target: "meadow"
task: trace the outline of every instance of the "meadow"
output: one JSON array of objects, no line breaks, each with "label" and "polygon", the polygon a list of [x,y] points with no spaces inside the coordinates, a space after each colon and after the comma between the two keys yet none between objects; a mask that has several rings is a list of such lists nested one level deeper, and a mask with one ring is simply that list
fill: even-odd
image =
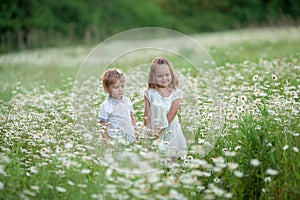
[{"label": "meadow", "polygon": [[[133,100],[140,141],[133,145],[124,145],[120,150],[114,143],[104,144],[101,139],[101,131],[97,125],[97,110],[106,95],[101,88],[99,77],[80,81],[80,72],[90,75],[81,67],[94,46],[75,46],[32,50],[0,55],[0,110],[0,199],[181,199],[300,199],[300,162],[299,158],[300,130],[299,108],[300,80],[300,29],[296,27],[275,28],[247,29],[223,32],[192,35],[193,39],[202,45],[213,61],[218,74],[213,73],[203,74],[196,70],[190,63],[178,56],[169,52],[145,50],[121,57],[113,61],[110,65],[122,68],[127,75],[126,94]],[[148,65],[156,54],[164,54],[170,59],[180,78],[180,86],[185,93],[179,113],[182,127],[188,142],[188,151],[186,156],[182,157],[172,166],[167,165],[161,153],[165,144],[146,136],[142,118],[143,112],[143,91],[146,87]],[[107,57],[114,53],[115,47],[127,45],[121,42],[112,48],[106,48]],[[193,55],[193,49],[179,47],[184,55]],[[217,95],[222,104],[215,104]],[[172,41],[168,44],[173,45],[181,41]],[[216,77],[221,78],[221,82],[214,82]],[[85,112],[78,113],[79,108]]]}]

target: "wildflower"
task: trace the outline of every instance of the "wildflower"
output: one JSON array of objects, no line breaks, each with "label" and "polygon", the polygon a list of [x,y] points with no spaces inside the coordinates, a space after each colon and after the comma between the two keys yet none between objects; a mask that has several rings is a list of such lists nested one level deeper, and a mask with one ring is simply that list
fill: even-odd
[{"label": "wildflower", "polygon": [[37,194],[29,190],[24,189],[26,190],[23,190],[23,193],[27,195],[33,196],[37,196],[35,195]]},{"label": "wildflower", "polygon": [[150,184],[157,183],[160,181],[160,174],[163,172],[158,171],[154,173],[149,173],[148,175],[148,179],[147,179]]},{"label": "wildflower", "polygon": [[39,190],[39,186],[31,186],[30,188],[33,190],[38,191]]},{"label": "wildflower", "polygon": [[257,81],[259,76],[257,74],[253,76],[252,81]]},{"label": "wildflower", "polygon": [[244,107],[242,106],[238,106],[237,109],[237,113],[241,113],[244,112]]},{"label": "wildflower", "polygon": [[75,184],[75,183],[69,180],[68,179],[67,183],[72,186],[76,185]]},{"label": "wildflower", "polygon": [[243,177],[243,172],[241,172],[237,170],[235,172],[234,170],[234,175],[239,178]]},{"label": "wildflower", "polygon": [[222,170],[222,168],[220,167],[213,167],[213,171],[216,172],[221,172]]},{"label": "wildflower", "polygon": [[10,161],[9,157],[8,157],[5,155],[1,155],[0,158],[0,162],[6,163],[10,163]]},{"label": "wildflower", "polygon": [[257,166],[261,165],[260,164],[260,161],[257,159],[252,159],[250,162],[251,165],[256,167]]},{"label": "wildflower", "polygon": [[184,163],[185,165],[189,164],[190,160],[186,159],[185,158]]},{"label": "wildflower", "polygon": [[278,80],[277,76],[273,74],[271,76],[273,80],[276,80],[274,81]]},{"label": "wildflower", "polygon": [[199,192],[205,189],[205,187],[201,185],[197,185],[196,190],[198,192]]},{"label": "wildflower", "polygon": [[87,185],[85,184],[77,184],[77,187],[83,188],[87,188]]},{"label": "wildflower", "polygon": [[234,196],[233,195],[232,193],[227,193],[223,195],[225,196],[223,197],[230,199]]},{"label": "wildflower", "polygon": [[293,132],[292,135],[296,137],[300,135],[299,133],[297,133]]},{"label": "wildflower", "polygon": [[277,175],[278,173],[278,171],[273,169],[270,169],[270,168],[266,170],[266,173],[270,175]]},{"label": "wildflower", "polygon": [[186,158],[190,161],[192,161],[193,160],[193,156],[190,155]]},{"label": "wildflower", "polygon": [[68,149],[72,149],[73,148],[73,144],[70,142],[69,142],[65,144],[65,148]]},{"label": "wildflower", "polygon": [[246,102],[247,98],[245,95],[242,95],[240,98],[240,99],[242,102]]},{"label": "wildflower", "polygon": [[179,200],[184,199],[188,199],[184,197],[185,196],[175,190],[173,189],[172,188],[169,192],[169,195],[170,199],[179,199],[177,200],[181,199]]},{"label": "wildflower", "polygon": [[38,171],[36,167],[35,166],[31,166],[33,167],[30,167],[30,172],[36,174],[38,173]]},{"label": "wildflower", "polygon": [[103,194],[93,194],[90,196],[94,199],[96,199],[100,200],[104,199],[102,195]]},{"label": "wildflower", "polygon": [[216,178],[215,177],[213,181],[216,183],[220,183],[221,180],[217,177]]},{"label": "wildflower", "polygon": [[260,130],[261,128],[260,124],[259,126],[258,124],[255,128],[255,130]]},{"label": "wildflower", "polygon": [[4,168],[1,164],[0,167],[0,174],[5,175],[3,176],[7,176],[7,173],[6,173]]},{"label": "wildflower", "polygon": [[257,98],[254,100],[254,104],[257,104],[261,103],[261,99],[259,98]]},{"label": "wildflower", "polygon": [[239,164],[237,163],[228,163],[228,167],[230,170],[234,170],[238,168]]},{"label": "wildflower", "polygon": [[56,174],[63,176],[64,176],[65,172],[66,171],[60,169],[56,171]]},{"label": "wildflower", "polygon": [[230,153],[230,151],[226,151],[225,154],[225,156],[231,157],[235,157],[236,156],[236,152],[235,151],[231,151]]},{"label": "wildflower", "polygon": [[269,177],[265,177],[264,181],[266,182],[270,182],[271,181],[271,177],[267,176]]},{"label": "wildflower", "polygon": [[198,138],[198,144],[204,144],[205,143],[205,139]]},{"label": "wildflower", "polygon": [[294,152],[298,153],[299,151],[300,150],[296,147],[294,147],[292,148]]},{"label": "wildflower", "polygon": [[263,92],[260,92],[259,95],[260,97],[264,97],[267,96],[267,93]]},{"label": "wildflower", "polygon": [[284,151],[288,149],[289,147],[289,145],[285,145],[283,148]]},{"label": "wildflower", "polygon": [[62,187],[58,186],[56,188],[57,191],[62,193],[66,192],[66,189]]},{"label": "wildflower", "polygon": [[220,157],[212,158],[212,161],[215,163],[224,163],[225,161],[225,160],[222,156],[218,156]]},{"label": "wildflower", "polygon": [[215,197],[212,193],[211,195],[211,190],[207,190],[204,192],[208,193],[204,196],[204,199],[211,200],[215,199]]},{"label": "wildflower", "polygon": [[213,185],[214,184],[210,184],[209,186],[214,194],[217,196],[221,196],[226,192],[224,190],[218,187]]},{"label": "wildflower", "polygon": [[89,169],[82,169],[81,172],[81,174],[88,174],[92,171]]},{"label": "wildflower", "polygon": [[241,146],[239,145],[235,147],[235,149],[237,152],[240,148],[241,150]]}]

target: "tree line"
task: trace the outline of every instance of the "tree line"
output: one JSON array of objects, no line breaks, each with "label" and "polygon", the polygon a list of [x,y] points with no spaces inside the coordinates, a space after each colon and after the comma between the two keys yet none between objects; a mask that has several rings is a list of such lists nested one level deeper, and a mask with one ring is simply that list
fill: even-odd
[{"label": "tree line", "polygon": [[169,28],[175,30],[188,34],[193,33],[213,31],[254,26],[258,26],[288,24],[299,24],[300,10],[300,4],[299,0],[141,0],[74,0],[70,1],[64,0],[0,0],[0,53],[19,49],[63,45],[78,43],[94,43],[99,42],[115,34],[132,28],[153,26]]}]

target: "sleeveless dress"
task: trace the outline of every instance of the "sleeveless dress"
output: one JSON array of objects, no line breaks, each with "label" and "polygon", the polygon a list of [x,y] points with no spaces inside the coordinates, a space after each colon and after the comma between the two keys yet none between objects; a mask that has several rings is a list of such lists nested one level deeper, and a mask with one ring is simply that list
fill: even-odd
[{"label": "sleeveless dress", "polygon": [[151,124],[150,126],[153,130],[165,128],[159,138],[161,140],[168,143],[165,154],[170,157],[178,157],[182,156],[186,154],[187,146],[186,140],[182,132],[182,131],[177,114],[169,125],[167,118],[167,114],[170,110],[172,103],[177,99],[182,99],[183,95],[182,90],[176,89],[171,93],[169,97],[164,97],[159,94],[156,90],[152,89],[147,89],[144,94],[148,100],[150,104],[150,115]]}]

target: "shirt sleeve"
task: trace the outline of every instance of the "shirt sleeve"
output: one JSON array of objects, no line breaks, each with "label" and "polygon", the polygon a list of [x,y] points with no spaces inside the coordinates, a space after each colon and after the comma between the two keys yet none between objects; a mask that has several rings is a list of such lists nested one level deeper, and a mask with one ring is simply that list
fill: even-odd
[{"label": "shirt sleeve", "polygon": [[144,92],[144,96],[147,98],[150,105],[152,104],[152,99],[153,101],[152,97],[153,99],[152,95],[153,91],[152,89],[148,89]]},{"label": "shirt sleeve", "polygon": [[133,105],[130,99],[128,97],[128,102],[130,115],[133,115],[134,113]]},{"label": "shirt sleeve", "polygon": [[98,116],[98,120],[100,121],[107,122],[109,121],[109,117],[110,113],[108,108],[107,107],[105,103],[104,103],[102,104],[101,105],[100,110]]},{"label": "shirt sleeve", "polygon": [[183,97],[183,93],[180,89],[176,89],[174,92],[172,99],[172,101],[175,101],[177,99],[182,99]]},{"label": "shirt sleeve", "polygon": [[150,103],[150,90],[149,89],[145,91],[144,94],[144,95],[148,100]]}]

